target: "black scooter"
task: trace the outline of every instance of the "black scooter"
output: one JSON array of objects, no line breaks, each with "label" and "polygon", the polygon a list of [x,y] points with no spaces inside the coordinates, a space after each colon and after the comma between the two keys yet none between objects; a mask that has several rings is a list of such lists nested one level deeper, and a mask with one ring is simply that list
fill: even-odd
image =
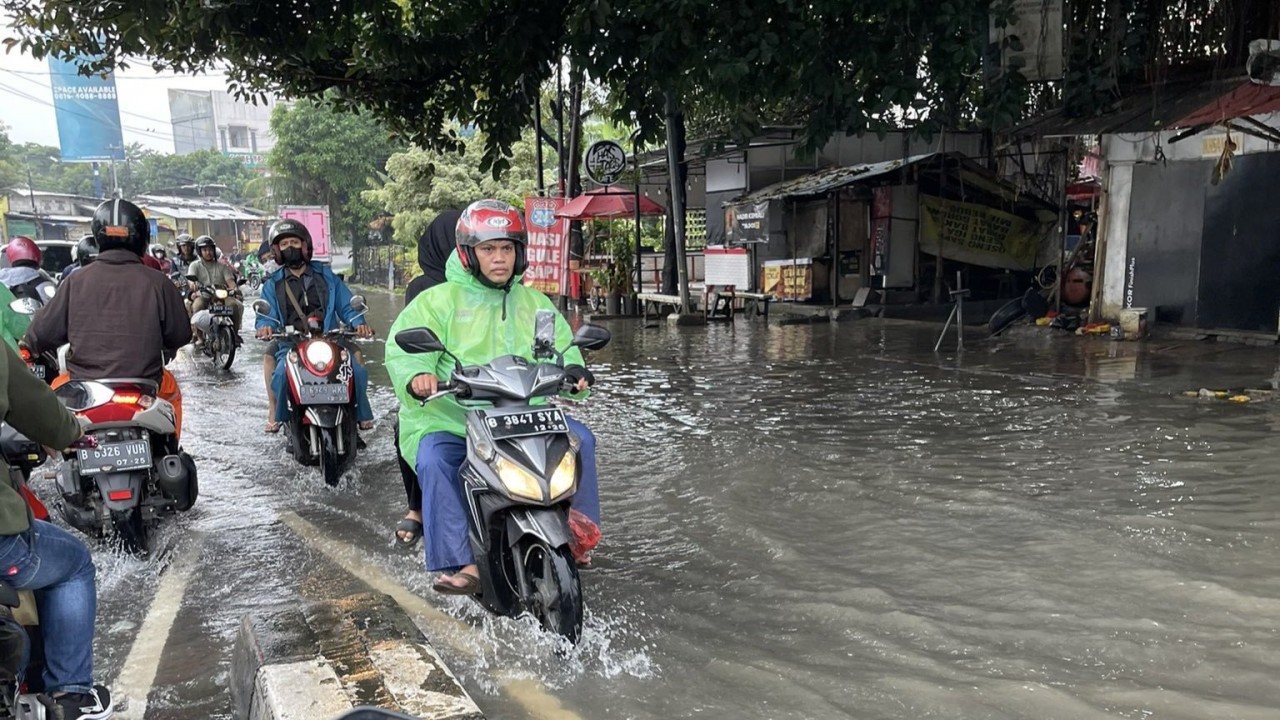
[{"label": "black scooter", "polygon": [[[583,626],[584,602],[578,570],[570,546],[569,506],[581,474],[578,456],[580,441],[568,426],[563,410],[551,404],[531,405],[532,399],[553,397],[569,386],[563,367],[563,352],[554,348],[555,313],[538,311],[534,351],[535,362],[513,355],[499,357],[482,366],[456,367],[451,380],[430,397],[418,398],[422,403],[451,394],[471,405],[466,412],[467,456],[458,473],[469,514],[470,541],[479,572],[481,590],[477,600],[493,613],[513,617],[530,612],[545,629],[577,642]],[[398,332],[394,341],[408,353],[450,352],[430,329],[419,328]],[[611,334],[600,326],[582,325],[571,344],[590,351],[605,347]]]}]

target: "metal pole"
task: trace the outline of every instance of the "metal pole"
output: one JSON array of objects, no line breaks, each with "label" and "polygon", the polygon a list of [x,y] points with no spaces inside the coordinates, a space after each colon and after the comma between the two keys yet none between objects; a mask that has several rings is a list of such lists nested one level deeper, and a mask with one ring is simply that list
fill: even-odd
[{"label": "metal pole", "polygon": [[558,114],[557,130],[558,154],[558,181],[561,196],[567,197],[569,193],[566,183],[566,168],[565,164],[571,154],[566,153],[564,133],[565,114],[563,80],[563,57],[557,64],[557,101],[556,105]]},{"label": "metal pole", "polygon": [[957,333],[958,343],[957,350],[963,350],[963,309],[964,295],[961,284],[962,282],[961,271],[956,271],[956,279],[955,312],[957,320]]},{"label": "metal pole", "polygon": [[534,120],[535,139],[537,176],[537,187],[539,196],[546,196],[542,134],[541,101],[540,89],[538,98],[535,103]]},{"label": "metal pole", "polygon": [[635,172],[635,183],[634,206],[636,263],[635,270],[636,285],[633,290],[635,308],[639,307],[638,293],[642,292],[642,244],[641,221],[641,169],[639,159],[639,129],[632,134],[633,154],[633,161]]},{"label": "metal pole", "polygon": [[25,166],[28,182],[28,195],[35,221],[37,241],[43,239],[43,230],[38,209],[34,197],[34,190],[29,158],[26,157]]},{"label": "metal pole", "polygon": [[667,151],[670,180],[670,211],[673,215],[678,283],[677,294],[680,299],[681,314],[687,314],[690,310],[689,303],[685,243],[685,215],[683,189],[680,185],[680,175],[679,166],[683,159],[677,156],[677,124],[678,104],[673,92],[666,92]]}]

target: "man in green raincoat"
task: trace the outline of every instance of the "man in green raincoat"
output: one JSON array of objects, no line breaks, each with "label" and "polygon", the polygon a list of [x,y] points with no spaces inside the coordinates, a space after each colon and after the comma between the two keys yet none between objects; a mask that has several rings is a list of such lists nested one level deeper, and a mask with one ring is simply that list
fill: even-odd
[{"label": "man in green raincoat", "polygon": [[[545,295],[520,284],[527,263],[525,222],[518,210],[497,200],[481,200],[468,207],[457,222],[457,251],[446,261],[446,282],[420,293],[391,327],[391,337],[402,330],[424,327],[431,329],[463,366],[481,365],[503,355],[517,355],[532,360],[536,311],[556,309]],[[417,473],[422,488],[426,566],[429,572],[449,572],[432,586],[440,593],[474,594],[480,586],[468,536],[468,523],[457,475],[466,453],[465,410],[451,394],[421,405],[414,396],[425,397],[436,392],[437,384],[450,379],[455,361],[443,353],[409,354],[389,341],[384,360],[400,402],[401,454]],[[600,517],[594,434],[570,417],[568,423],[581,442],[578,452],[583,471],[571,505],[598,526]],[[578,349],[570,346],[573,334],[565,318],[556,314],[556,348],[571,348],[564,353],[565,375],[575,383],[578,398],[595,382]]]}]

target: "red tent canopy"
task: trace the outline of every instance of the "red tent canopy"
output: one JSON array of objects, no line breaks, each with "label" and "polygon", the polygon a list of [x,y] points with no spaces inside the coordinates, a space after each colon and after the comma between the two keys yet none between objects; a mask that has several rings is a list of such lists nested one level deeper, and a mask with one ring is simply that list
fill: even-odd
[{"label": "red tent canopy", "polygon": [[[635,190],[621,185],[615,185],[591,190],[571,200],[554,214],[558,217],[580,220],[595,218],[633,217],[635,213]],[[665,209],[657,203],[641,195],[640,200],[640,214],[648,216],[665,214]]]}]

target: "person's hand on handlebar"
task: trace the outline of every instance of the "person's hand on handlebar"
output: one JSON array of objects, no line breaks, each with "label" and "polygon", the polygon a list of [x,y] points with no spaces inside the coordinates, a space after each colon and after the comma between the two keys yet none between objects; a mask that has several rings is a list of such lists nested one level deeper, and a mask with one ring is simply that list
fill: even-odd
[{"label": "person's hand on handlebar", "polygon": [[269,327],[262,327],[257,330],[255,334],[258,340],[270,340],[273,333],[273,329]]},{"label": "person's hand on handlebar", "polygon": [[584,392],[594,384],[595,379],[592,373],[583,366],[573,365],[565,368],[565,378],[564,382],[566,386],[571,386],[574,392]]},{"label": "person's hand on handlebar", "polygon": [[374,330],[366,324],[362,324],[355,328],[356,336],[366,339],[374,337]]},{"label": "person's hand on handlebar", "polygon": [[429,397],[437,392],[439,383],[437,377],[429,373],[423,373],[414,377],[410,382],[410,392],[413,396],[423,399]]}]

